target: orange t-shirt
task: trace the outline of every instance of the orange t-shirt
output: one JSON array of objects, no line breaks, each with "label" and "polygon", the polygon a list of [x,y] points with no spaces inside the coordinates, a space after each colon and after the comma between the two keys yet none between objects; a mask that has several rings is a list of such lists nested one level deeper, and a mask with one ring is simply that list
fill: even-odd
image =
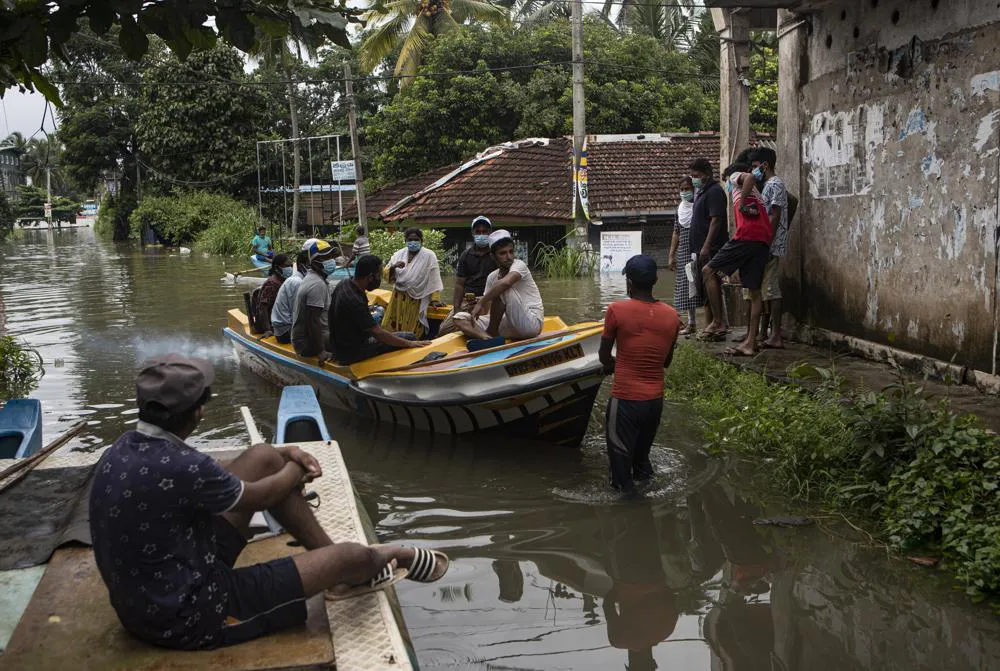
[{"label": "orange t-shirt", "polygon": [[611,304],[607,310],[603,338],[615,340],[617,347],[615,371],[612,395],[617,399],[639,401],[660,398],[663,393],[664,363],[678,336],[681,325],[677,310],[663,302],[648,302],[635,299],[629,299]]}]

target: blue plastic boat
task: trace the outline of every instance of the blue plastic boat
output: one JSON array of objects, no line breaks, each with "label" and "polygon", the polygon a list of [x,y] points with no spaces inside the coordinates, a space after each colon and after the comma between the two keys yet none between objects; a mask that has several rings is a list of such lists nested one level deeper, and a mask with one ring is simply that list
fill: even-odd
[{"label": "blue plastic boat", "polygon": [[316,441],[327,441],[331,439],[325,423],[320,405],[312,387],[305,385],[284,387],[279,405],[277,420],[276,444]]},{"label": "blue plastic boat", "polygon": [[0,459],[24,458],[36,453],[42,446],[41,402],[34,399],[17,399],[8,401],[0,411]]}]

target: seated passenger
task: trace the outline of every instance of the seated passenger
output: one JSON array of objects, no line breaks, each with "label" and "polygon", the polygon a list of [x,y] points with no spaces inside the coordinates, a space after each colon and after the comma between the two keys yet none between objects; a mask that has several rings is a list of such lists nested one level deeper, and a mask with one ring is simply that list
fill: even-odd
[{"label": "seated passenger", "polygon": [[252,305],[254,316],[254,324],[260,333],[270,333],[272,329],[271,316],[273,307],[281,287],[287,278],[292,275],[292,266],[291,261],[286,254],[277,254],[274,258],[266,280],[255,293],[256,303]]},{"label": "seated passenger", "polygon": [[489,274],[498,268],[489,248],[489,237],[492,230],[492,223],[487,216],[477,216],[472,223],[473,245],[461,253],[456,266],[456,275],[453,293],[452,310],[440,326],[439,335],[445,335],[457,331],[454,321],[454,315],[463,311],[471,313],[477,301],[482,297]]},{"label": "seated passenger", "polygon": [[296,258],[295,270],[285,280],[282,284],[275,299],[270,318],[272,332],[279,343],[290,344],[295,300],[298,289],[308,270],[309,260],[307,251],[303,249],[298,254]]},{"label": "seated passenger", "polygon": [[540,334],[544,323],[544,309],[539,291],[526,264],[514,257],[514,243],[508,231],[501,229],[490,234],[490,250],[499,267],[487,277],[486,291],[471,312],[460,312],[454,316],[455,326],[469,339],[486,339],[500,336],[506,339],[521,340],[535,337]]},{"label": "seated passenger", "polygon": [[339,283],[333,291],[329,309],[330,343],[336,359],[339,363],[347,365],[388,352],[400,349],[424,347],[429,341],[418,341],[412,332],[391,333],[378,326],[370,312],[366,292],[380,287],[382,263],[377,256],[367,255],[358,260],[353,278]]},{"label": "seated passenger", "polygon": [[259,261],[270,261],[274,255],[274,250],[272,240],[267,234],[267,230],[265,226],[260,226],[257,233],[252,240],[252,248],[255,253]]},{"label": "seated passenger", "polygon": [[423,234],[419,228],[408,228],[405,232],[406,246],[393,254],[384,272],[387,280],[394,282],[394,289],[382,322],[387,330],[412,333],[421,338],[431,330],[426,315],[429,304],[438,301],[443,286],[437,257],[434,252],[422,246]]},{"label": "seated passenger", "polygon": [[306,275],[299,287],[295,297],[291,334],[291,342],[297,354],[304,357],[318,357],[321,363],[332,357],[325,347],[329,340],[328,315],[330,304],[330,289],[327,283],[327,276],[335,271],[334,249],[327,241],[317,240],[310,244],[308,249],[309,267]]}]

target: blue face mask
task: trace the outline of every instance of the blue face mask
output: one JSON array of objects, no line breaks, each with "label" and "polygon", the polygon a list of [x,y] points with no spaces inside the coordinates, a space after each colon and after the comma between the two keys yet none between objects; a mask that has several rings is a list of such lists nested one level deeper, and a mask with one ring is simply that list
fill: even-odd
[{"label": "blue face mask", "polygon": [[759,182],[763,182],[765,177],[764,173],[760,167],[752,169],[752,173],[755,179]]},{"label": "blue face mask", "polygon": [[419,252],[422,247],[421,241],[407,241],[406,245],[409,252],[414,253]]},{"label": "blue face mask", "polygon": [[689,202],[693,202],[694,196],[693,192],[689,191],[681,191],[680,196],[684,201]]},{"label": "blue face mask", "polygon": [[476,247],[483,248],[487,247],[489,244],[489,235],[480,235],[476,234],[478,235],[474,235],[474,242]]},{"label": "blue face mask", "polygon": [[291,277],[293,273],[293,269],[289,266],[290,267],[282,267],[280,270],[281,276],[286,279]]},{"label": "blue face mask", "polygon": [[332,275],[336,271],[337,267],[336,260],[332,260],[323,261],[323,266],[324,272],[328,275]]},{"label": "blue face mask", "polygon": [[703,180],[700,178],[696,178],[692,177],[692,184],[695,189],[699,189],[702,188],[703,184]]}]

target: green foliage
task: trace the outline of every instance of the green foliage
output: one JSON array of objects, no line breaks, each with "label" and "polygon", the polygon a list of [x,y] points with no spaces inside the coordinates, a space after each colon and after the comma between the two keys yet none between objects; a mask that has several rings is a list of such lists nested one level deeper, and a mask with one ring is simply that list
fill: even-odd
[{"label": "green foliage", "polygon": [[152,57],[142,76],[144,81],[157,82],[155,86],[142,87],[138,103],[135,130],[145,168],[144,189],[167,194],[175,185],[197,184],[245,195],[256,188],[255,159],[257,139],[263,139],[261,132],[274,126],[274,112],[265,93],[258,86],[226,86],[224,94],[219,88],[219,81],[232,82],[247,81],[243,60],[235,49],[219,46],[210,50],[192,53],[183,64],[168,52]]},{"label": "green foliage", "polygon": [[[45,219],[44,208],[47,198],[46,190],[39,187],[24,185],[17,185],[16,190],[15,213],[18,218],[39,219]],[[52,196],[52,221],[74,221],[82,203],[60,196]]]},{"label": "green foliage", "polygon": [[[390,232],[384,229],[369,230],[368,237],[372,254],[380,258],[383,264],[387,264],[393,254],[406,246],[405,237],[402,229]],[[435,253],[439,260],[439,265],[443,274],[454,266],[454,262],[457,258],[454,249],[445,250],[443,245],[445,234],[444,230],[432,229],[423,229],[423,246]]]},{"label": "green foliage", "polygon": [[41,357],[36,350],[28,348],[10,336],[0,336],[0,400],[7,400],[25,397],[35,389],[44,372]]},{"label": "green foliage", "polygon": [[[569,21],[558,19],[527,27],[483,29],[473,26],[427,41],[422,72],[475,71],[482,72],[444,77],[418,76],[372,119],[368,132],[374,155],[374,179],[392,181],[464,159],[488,146],[515,139],[534,136],[557,137],[572,132],[571,70],[565,65],[492,72],[487,68],[508,68],[522,64],[571,61],[571,34]],[[718,99],[705,93],[689,57],[664,48],[654,37],[621,33],[601,21],[589,20],[585,31],[586,87],[588,133],[633,133],[649,131],[692,131],[715,127],[718,121]]]},{"label": "green foliage", "polygon": [[116,39],[118,48],[131,60],[138,61],[148,52],[151,34],[160,37],[181,61],[194,51],[211,49],[220,38],[245,52],[253,52],[261,32],[270,37],[300,39],[306,35],[319,35],[345,47],[349,46],[346,28],[349,21],[357,21],[356,12],[337,0],[247,0],[237,3],[220,0],[168,0],[152,3],[122,3],[105,0],[79,0],[75,2],[58,4],[55,11],[49,2],[13,2],[0,4],[0,23],[5,29],[0,35],[0,92],[15,85],[38,91],[54,102],[59,102],[59,94],[43,67],[50,58],[67,59],[67,44],[83,27],[85,17],[90,29],[98,36]]},{"label": "green foliage", "polygon": [[598,265],[598,256],[593,250],[582,250],[567,244],[559,246],[539,242],[533,251],[536,266],[544,272],[548,277],[559,278],[588,277],[596,272]]},{"label": "green foliage", "polygon": [[751,54],[751,68],[753,83],[749,93],[751,127],[756,131],[767,133],[777,133],[778,77],[778,56],[776,47],[765,44],[755,44]]},{"label": "green foliage", "polygon": [[14,210],[4,191],[0,191],[0,244],[10,236],[13,231],[16,218]]},{"label": "green foliage", "polygon": [[1000,593],[1000,439],[971,415],[955,415],[944,402],[926,398],[920,388],[911,383],[896,384],[879,393],[845,389],[834,373],[802,365],[792,373],[823,380],[812,394],[796,385],[770,383],[762,374],[738,370],[692,347],[679,346],[667,378],[666,396],[694,408],[704,421],[707,440],[713,449],[737,454],[767,474],[767,480],[795,497],[826,503],[868,518],[894,549],[901,551],[921,550],[939,555],[974,599]]},{"label": "green foliage", "polygon": [[[223,194],[203,191],[179,191],[170,196],[156,196],[145,198],[130,216],[130,238],[140,239],[144,226],[150,227],[167,245],[193,244],[197,238],[205,251],[223,254],[238,252],[240,245],[249,253],[250,243],[259,220],[256,211],[251,207]],[[202,240],[198,237],[209,229],[220,228]],[[242,237],[242,245],[237,244],[236,236]]]}]

